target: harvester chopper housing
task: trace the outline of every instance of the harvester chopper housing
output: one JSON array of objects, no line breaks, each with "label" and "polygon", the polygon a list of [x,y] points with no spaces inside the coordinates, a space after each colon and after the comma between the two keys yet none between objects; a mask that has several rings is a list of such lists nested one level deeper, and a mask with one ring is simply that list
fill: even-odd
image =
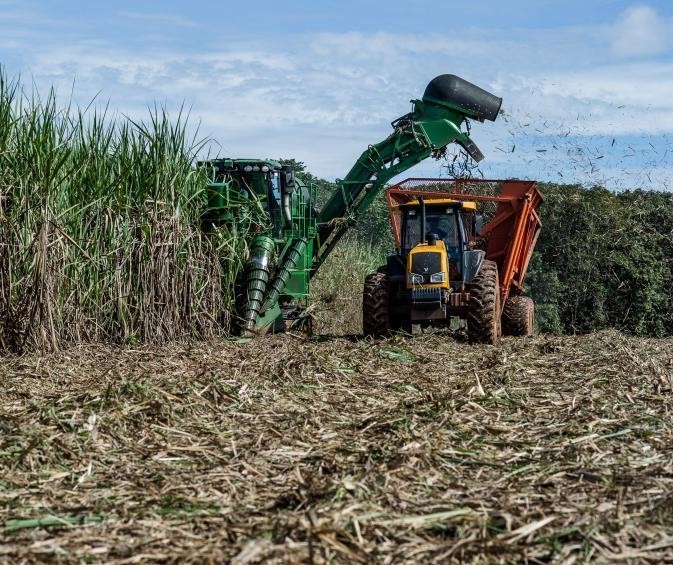
[{"label": "harvester chopper housing", "polygon": [[306,323],[305,309],[309,302],[310,281],[347,230],[365,214],[370,205],[391,179],[431,156],[440,157],[450,143],[457,142],[476,161],[483,159],[482,153],[461,126],[467,119],[496,121],[502,99],[454,75],[439,75],[428,84],[421,100],[412,100],[412,111],[392,122],[393,132],[381,142],[371,145],[364,151],[344,178],[336,180],[337,188],[321,209],[317,211],[314,188],[302,185],[292,168],[269,159],[218,159],[207,162],[213,180],[208,187],[208,204],[203,216],[204,230],[213,231],[224,225],[232,231],[244,229],[248,236],[249,257],[244,269],[238,299],[238,324],[243,335],[250,336]]}]

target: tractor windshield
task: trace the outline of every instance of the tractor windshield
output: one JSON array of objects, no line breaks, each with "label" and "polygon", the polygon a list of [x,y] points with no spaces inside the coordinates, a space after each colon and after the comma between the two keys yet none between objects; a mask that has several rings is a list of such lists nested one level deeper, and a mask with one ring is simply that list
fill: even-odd
[{"label": "tractor windshield", "polygon": [[[458,236],[456,228],[454,209],[449,207],[431,206],[426,206],[426,233],[434,233],[439,239],[443,240],[448,249],[454,248],[459,246]],[[421,227],[421,214],[418,208],[408,209],[406,216],[404,232],[403,245],[406,249],[410,249],[422,241]]]}]

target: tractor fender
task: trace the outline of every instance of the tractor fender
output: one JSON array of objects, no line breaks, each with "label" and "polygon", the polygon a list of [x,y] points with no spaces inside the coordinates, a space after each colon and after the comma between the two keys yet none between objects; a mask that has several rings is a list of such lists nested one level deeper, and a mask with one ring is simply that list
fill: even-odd
[{"label": "tractor fender", "polygon": [[467,284],[471,282],[478,274],[480,270],[486,255],[485,251],[481,250],[468,250],[463,253],[463,267],[462,271],[463,275],[463,282]]}]

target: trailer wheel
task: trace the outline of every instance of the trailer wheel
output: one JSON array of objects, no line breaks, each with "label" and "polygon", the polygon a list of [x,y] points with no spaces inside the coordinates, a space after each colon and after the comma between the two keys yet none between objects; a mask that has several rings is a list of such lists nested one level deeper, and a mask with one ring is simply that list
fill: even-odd
[{"label": "trailer wheel", "polygon": [[387,272],[379,272],[370,274],[365,278],[363,294],[362,310],[363,320],[363,332],[365,336],[383,336],[389,333],[391,329],[389,304],[390,300],[389,291],[389,282]]},{"label": "trailer wheel", "polygon": [[508,298],[503,309],[502,322],[503,334],[511,336],[529,336],[534,334],[534,302],[530,297],[520,296],[516,296]]},{"label": "trailer wheel", "polygon": [[495,344],[501,335],[500,314],[500,292],[498,272],[496,263],[489,260],[484,260],[478,275],[473,280],[469,287],[470,293],[470,298],[467,315],[468,339],[471,343]]}]

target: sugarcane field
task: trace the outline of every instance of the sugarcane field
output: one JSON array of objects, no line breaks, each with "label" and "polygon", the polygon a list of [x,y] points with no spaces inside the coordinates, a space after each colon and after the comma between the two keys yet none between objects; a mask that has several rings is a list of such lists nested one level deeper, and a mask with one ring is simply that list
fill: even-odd
[{"label": "sugarcane field", "polygon": [[431,4],[329,3],[179,3],[120,0],[117,4],[0,0],[0,563],[673,563],[673,105],[670,66],[673,8],[667,2],[523,2],[451,6]]}]

